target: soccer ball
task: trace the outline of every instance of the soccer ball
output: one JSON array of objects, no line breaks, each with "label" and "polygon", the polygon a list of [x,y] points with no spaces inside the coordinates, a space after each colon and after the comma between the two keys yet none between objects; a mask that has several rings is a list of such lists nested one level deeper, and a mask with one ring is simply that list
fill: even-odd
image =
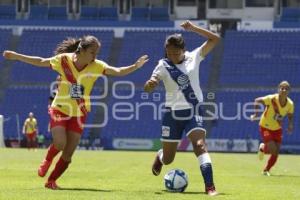
[{"label": "soccer ball", "polygon": [[171,192],[184,192],[188,185],[188,179],[187,175],[183,170],[177,169],[172,169],[167,173],[165,174],[164,179],[166,189]]}]

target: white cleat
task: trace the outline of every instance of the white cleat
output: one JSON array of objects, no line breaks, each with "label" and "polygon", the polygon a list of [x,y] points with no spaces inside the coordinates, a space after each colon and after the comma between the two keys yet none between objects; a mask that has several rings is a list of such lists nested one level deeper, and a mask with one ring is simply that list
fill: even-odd
[{"label": "white cleat", "polygon": [[271,176],[271,175],[269,171],[264,171],[261,173],[265,176]]},{"label": "white cleat", "polygon": [[258,153],[258,158],[259,160],[263,160],[264,156],[264,151],[263,151],[265,144],[264,143],[260,143],[258,151],[257,155]]}]

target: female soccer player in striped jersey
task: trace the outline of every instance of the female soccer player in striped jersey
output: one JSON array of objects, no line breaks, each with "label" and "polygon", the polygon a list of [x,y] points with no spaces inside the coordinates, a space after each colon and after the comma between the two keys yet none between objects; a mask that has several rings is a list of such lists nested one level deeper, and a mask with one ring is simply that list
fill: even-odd
[{"label": "female soccer player in striped jersey", "polygon": [[282,125],[283,119],[286,115],[288,118],[288,126],[287,133],[291,134],[293,130],[293,121],[294,105],[292,100],[288,96],[290,89],[290,84],[286,81],[282,81],[278,86],[278,93],[256,98],[255,101],[255,113],[251,117],[252,121],[256,119],[258,115],[257,110],[259,104],[265,105],[265,109],[263,113],[260,118],[259,129],[263,142],[259,145],[258,156],[260,160],[263,160],[264,154],[267,153],[271,154],[271,155],[263,171],[263,175],[270,176],[270,170],[275,164],[277,160],[279,153],[283,135],[282,134]]},{"label": "female soccer player in striped jersey", "polygon": [[165,105],[166,109],[162,122],[162,135],[161,139],[163,148],[158,151],[152,167],[152,171],[157,177],[160,173],[163,165],[167,165],[173,162],[176,152],[178,143],[180,142],[183,132],[185,133],[192,143],[195,155],[198,159],[201,172],[204,179],[206,194],[213,196],[217,194],[213,180],[213,175],[211,161],[205,143],[205,138],[206,132],[202,116],[201,105],[203,101],[203,96],[199,81],[199,64],[212,49],[216,46],[219,41],[219,36],[207,30],[193,24],[189,21],[186,21],[180,26],[186,30],[193,32],[207,38],[207,41],[199,47],[190,52],[185,51],[185,45],[183,37],[179,34],[170,35],[165,42],[165,46],[166,58],[160,60],[151,77],[145,84],[145,92],[152,92],[162,79],[166,90],[166,101]]},{"label": "female soccer player in striped jersey", "polygon": [[147,55],[141,56],[133,65],[118,68],[110,66],[101,60],[95,59],[100,49],[101,45],[96,37],[89,35],[79,39],[69,38],[58,45],[55,56],[48,58],[44,58],[20,54],[13,51],[4,51],[3,56],[8,59],[15,60],[23,62],[40,67],[49,67],[58,72],[61,76],[61,81],[56,95],[49,110],[51,130],[53,139],[53,143],[49,148],[45,157],[38,170],[38,175],[44,178],[50,166],[54,157],[62,150],[62,154],[44,186],[51,189],[60,189],[55,182],[65,171],[71,162],[72,156],[80,140],[87,114],[90,110],[90,93],[96,80],[102,75],[123,76],[131,73],[143,66],[149,60]]}]

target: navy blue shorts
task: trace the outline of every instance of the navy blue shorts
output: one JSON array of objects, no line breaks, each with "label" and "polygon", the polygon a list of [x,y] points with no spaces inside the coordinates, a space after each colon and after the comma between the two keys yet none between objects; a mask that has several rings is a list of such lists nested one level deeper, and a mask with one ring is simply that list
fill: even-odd
[{"label": "navy blue shorts", "polygon": [[162,137],[161,140],[164,141],[178,142],[182,139],[182,134],[185,133],[187,137],[188,135],[195,129],[206,131],[204,127],[204,123],[201,111],[197,112],[193,112],[193,109],[175,110],[171,110],[170,108],[166,108],[164,114],[162,121],[162,134],[161,132]]}]

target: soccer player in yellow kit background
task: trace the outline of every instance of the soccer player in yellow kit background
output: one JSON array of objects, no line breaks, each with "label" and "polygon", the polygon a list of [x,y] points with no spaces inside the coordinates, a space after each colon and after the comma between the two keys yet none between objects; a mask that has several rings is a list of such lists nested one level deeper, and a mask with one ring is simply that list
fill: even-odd
[{"label": "soccer player in yellow kit background", "polygon": [[271,155],[263,171],[263,175],[270,176],[270,170],[275,164],[277,160],[279,153],[283,135],[282,124],[284,117],[287,116],[288,118],[288,124],[287,133],[291,134],[293,130],[293,122],[294,104],[292,100],[288,96],[289,92],[291,89],[290,84],[286,81],[282,81],[278,86],[278,93],[268,95],[263,97],[259,97],[255,99],[255,113],[251,117],[252,120],[254,120],[258,117],[257,109],[260,104],[264,105],[265,109],[260,118],[259,126],[259,130],[263,141],[259,146],[258,154],[260,160],[263,160],[264,154],[270,153]]},{"label": "soccer player in yellow kit background", "polygon": [[23,127],[22,132],[26,137],[27,147],[29,151],[31,148],[34,149],[37,147],[37,142],[36,142],[38,131],[37,120],[34,116],[33,112],[30,112],[27,119],[24,122],[24,123]]}]

